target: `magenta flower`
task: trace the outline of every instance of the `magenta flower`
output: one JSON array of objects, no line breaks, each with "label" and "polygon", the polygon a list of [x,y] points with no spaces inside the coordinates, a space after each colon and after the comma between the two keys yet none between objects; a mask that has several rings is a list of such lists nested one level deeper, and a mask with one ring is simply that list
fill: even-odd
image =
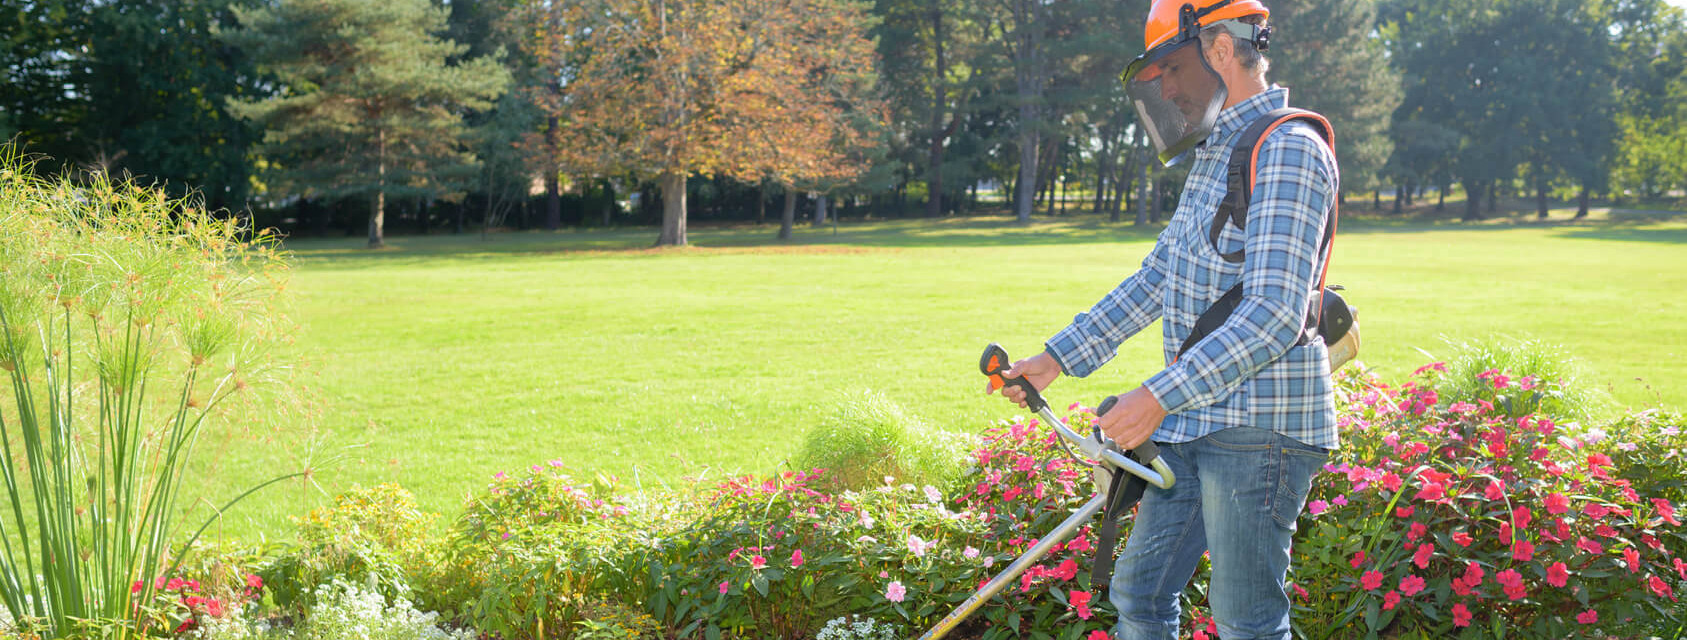
[{"label": "magenta flower", "polygon": [[1452,608],[1454,627],[1469,627],[1473,617],[1471,612],[1463,602],[1457,604]]},{"label": "magenta flower", "polygon": [[791,568],[799,568],[804,562],[802,551],[798,549],[793,551],[790,560]]},{"label": "magenta flower", "polygon": [[1328,510],[1329,504],[1325,501],[1321,499],[1317,499],[1310,502],[1308,506],[1308,511],[1311,515],[1316,516]]},{"label": "magenta flower", "polygon": [[753,556],[751,559],[751,567],[758,570],[766,567],[766,561],[764,557],[758,554]]},{"label": "magenta flower", "polygon": [[1362,575],[1360,582],[1361,588],[1368,591],[1374,590],[1380,587],[1384,578],[1383,574],[1379,571],[1368,571]]},{"label": "magenta flower", "polygon": [[719,593],[724,594],[728,593],[729,589],[729,583],[724,581],[719,584]]},{"label": "magenta flower", "polygon": [[903,602],[906,594],[905,587],[898,581],[893,581],[888,585],[885,596],[890,602]]},{"label": "magenta flower", "polygon": [[1597,623],[1598,619],[1597,611],[1590,609],[1576,616],[1576,621],[1585,625],[1589,625]]}]

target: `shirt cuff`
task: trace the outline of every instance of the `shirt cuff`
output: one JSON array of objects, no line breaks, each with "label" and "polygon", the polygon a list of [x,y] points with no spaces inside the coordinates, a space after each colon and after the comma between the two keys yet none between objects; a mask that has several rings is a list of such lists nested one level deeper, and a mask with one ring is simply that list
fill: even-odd
[{"label": "shirt cuff", "polygon": [[1168,414],[1177,413],[1187,408],[1193,402],[1186,390],[1189,381],[1183,369],[1174,365],[1161,370],[1144,382],[1142,386],[1150,391]]}]

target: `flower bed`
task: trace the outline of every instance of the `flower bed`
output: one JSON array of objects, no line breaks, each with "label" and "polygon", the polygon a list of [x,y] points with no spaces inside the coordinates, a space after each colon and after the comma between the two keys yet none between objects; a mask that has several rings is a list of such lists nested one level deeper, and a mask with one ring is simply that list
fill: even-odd
[{"label": "flower bed", "polygon": [[[388,596],[444,613],[445,627],[505,638],[917,638],[1095,492],[1090,472],[1059,449],[1053,433],[1031,420],[990,427],[952,487],[918,486],[893,479],[855,491],[822,490],[824,469],[695,484],[675,493],[641,494],[624,490],[611,477],[578,482],[553,463],[500,475],[469,503],[443,539],[425,539],[409,496],[388,487],[341,499],[337,512],[307,519],[303,544],[265,561],[272,593],[305,593],[342,576],[391,591],[395,575],[410,583]],[[1631,637],[1673,621],[1687,566],[1676,507],[1682,501],[1681,417],[1654,411],[1628,414],[1594,428],[1549,414],[1564,391],[1556,380],[1487,369],[1453,385],[1445,366],[1431,364],[1397,387],[1363,374],[1339,379],[1343,445],[1316,482],[1297,538],[1291,588],[1297,636],[1308,638],[1419,637]],[[1095,534],[1087,528],[1063,543],[950,636],[965,639],[1029,638],[1100,640],[1115,618],[1104,594],[1087,588]],[[1204,601],[1205,565],[1184,597],[1186,638],[1216,637]],[[1081,429],[1093,416],[1074,404],[1071,422]],[[344,562],[346,548],[379,562]],[[369,532],[363,546],[342,539],[354,531]],[[341,564],[308,559],[327,552]],[[280,568],[310,566],[308,574]]]}]

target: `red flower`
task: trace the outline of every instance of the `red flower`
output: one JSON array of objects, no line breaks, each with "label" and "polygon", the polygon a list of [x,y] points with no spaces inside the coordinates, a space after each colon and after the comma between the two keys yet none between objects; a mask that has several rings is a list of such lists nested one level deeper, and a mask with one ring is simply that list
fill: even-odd
[{"label": "red flower", "polygon": [[1454,542],[1462,547],[1468,547],[1473,542],[1473,538],[1467,533],[1463,531],[1458,531],[1453,533],[1451,537]]},{"label": "red flower", "polygon": [[1504,587],[1504,591],[1508,598],[1512,600],[1519,600],[1526,596],[1526,592],[1521,575],[1515,569],[1507,569],[1496,574],[1496,580]]},{"label": "red flower", "polygon": [[1596,469],[1612,465],[1612,459],[1607,455],[1603,453],[1599,453],[1595,452],[1588,455],[1587,460],[1587,466],[1591,469]]},{"label": "red flower", "polygon": [[1485,499],[1492,501],[1498,501],[1504,498],[1504,494],[1503,490],[1497,482],[1491,482],[1485,487],[1484,494]]},{"label": "red flower", "polygon": [[1468,627],[1472,620],[1472,614],[1463,602],[1454,605],[1452,609],[1453,616],[1453,620],[1455,627]]},{"label": "red flower", "polygon": [[1683,580],[1687,580],[1687,562],[1683,562],[1680,558],[1674,558],[1674,567],[1678,574]]},{"label": "red flower", "polygon": [[1413,506],[1401,506],[1396,509],[1395,515],[1400,518],[1407,518],[1412,516],[1415,510]]},{"label": "red flower", "polygon": [[1384,578],[1383,574],[1379,571],[1372,570],[1363,574],[1360,581],[1360,586],[1364,589],[1368,591],[1374,590],[1381,586]]},{"label": "red flower", "polygon": [[1353,568],[1357,568],[1364,562],[1366,555],[1364,551],[1360,550],[1354,554],[1350,560],[1350,564]]},{"label": "red flower", "polygon": [[1533,544],[1525,540],[1519,540],[1512,546],[1512,559],[1522,562],[1527,562],[1533,559],[1535,549]]},{"label": "red flower", "polygon": [[1404,595],[1408,597],[1413,596],[1420,592],[1425,588],[1426,582],[1423,578],[1413,575],[1408,575],[1401,580],[1399,587],[1399,591]]},{"label": "red flower", "polygon": [[263,586],[263,581],[258,575],[252,574],[248,574],[245,579],[247,586],[252,589],[261,589]]},{"label": "red flower", "polygon": [[1069,601],[1071,605],[1076,611],[1080,619],[1088,620],[1093,616],[1093,612],[1088,607],[1093,595],[1086,591],[1078,591],[1074,590],[1069,592]]},{"label": "red flower", "polygon": [[1517,529],[1526,529],[1532,520],[1532,512],[1527,506],[1520,506],[1515,508],[1513,515],[1513,523]]},{"label": "red flower", "polygon": [[1094,630],[1088,636],[1087,640],[1112,640],[1108,633],[1102,630]]},{"label": "red flower", "polygon": [[1600,554],[1603,550],[1600,544],[1586,537],[1581,537],[1577,543],[1577,548],[1591,554],[1596,555]]},{"label": "red flower", "polygon": [[1565,586],[1569,575],[1566,565],[1562,561],[1553,563],[1548,569],[1546,579],[1547,583],[1552,586],[1561,588]]},{"label": "red flower", "polygon": [[1680,526],[1681,523],[1675,518],[1675,511],[1673,506],[1667,499],[1653,498],[1651,501],[1664,521],[1673,526]]},{"label": "red flower", "polygon": [[1471,594],[1473,585],[1469,584],[1463,577],[1451,580],[1451,587],[1456,594],[1462,596],[1466,596]]},{"label": "red flower", "polygon": [[1380,480],[1381,484],[1387,489],[1392,492],[1398,492],[1402,486],[1402,480],[1398,475],[1392,472],[1388,472],[1383,474]]},{"label": "red flower", "polygon": [[1469,561],[1465,572],[1463,576],[1464,581],[1473,587],[1480,585],[1485,575],[1484,570],[1474,561]]},{"label": "red flower", "polygon": [[1384,603],[1382,609],[1386,611],[1394,608],[1402,599],[1400,594],[1398,591],[1390,590],[1384,597]]},{"label": "red flower", "polygon": [[1676,599],[1670,586],[1663,580],[1657,576],[1653,575],[1648,577],[1647,583],[1652,592],[1661,597],[1668,597],[1672,600]]},{"label": "red flower", "polygon": [[1558,514],[1571,511],[1571,498],[1567,498],[1563,493],[1550,493],[1547,496],[1547,513],[1552,513],[1552,515],[1560,515]]},{"label": "red flower", "polygon": [[1415,522],[1410,525],[1408,533],[1408,540],[1415,541],[1423,537],[1427,532],[1427,526],[1420,522]]},{"label": "red flower", "polygon": [[1595,533],[1597,536],[1610,538],[1619,536],[1617,530],[1607,525],[1601,524],[1595,528]]},{"label": "red flower", "polygon": [[1597,611],[1590,609],[1576,616],[1576,621],[1585,625],[1589,625],[1597,623],[1598,619]]},{"label": "red flower", "polygon": [[1583,510],[1583,514],[1596,520],[1606,517],[1612,511],[1607,507],[1597,503],[1588,503]]},{"label": "red flower", "polygon": [[1417,548],[1414,554],[1413,562],[1419,569],[1426,569],[1430,558],[1434,550],[1433,544],[1426,542]]},{"label": "red flower", "polygon": [[1639,554],[1633,547],[1623,549],[1622,553],[1626,564],[1631,572],[1639,572]]}]

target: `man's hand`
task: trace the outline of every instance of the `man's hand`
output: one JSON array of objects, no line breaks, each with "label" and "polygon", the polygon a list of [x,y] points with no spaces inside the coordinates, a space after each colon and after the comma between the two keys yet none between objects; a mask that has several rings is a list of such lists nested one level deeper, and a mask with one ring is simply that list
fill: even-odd
[{"label": "man's hand", "polygon": [[[1040,392],[1062,374],[1061,369],[1058,363],[1045,351],[1034,356],[1017,361],[1001,375],[1005,379],[1023,376]],[[1027,408],[1026,395],[1025,390],[1011,386],[1007,386],[1001,389],[1002,395],[1022,408]],[[986,394],[995,392],[987,383]]]},{"label": "man's hand", "polygon": [[1167,414],[1153,394],[1142,386],[1117,397],[1118,403],[1096,421],[1102,432],[1124,449],[1133,449],[1150,439]]}]

